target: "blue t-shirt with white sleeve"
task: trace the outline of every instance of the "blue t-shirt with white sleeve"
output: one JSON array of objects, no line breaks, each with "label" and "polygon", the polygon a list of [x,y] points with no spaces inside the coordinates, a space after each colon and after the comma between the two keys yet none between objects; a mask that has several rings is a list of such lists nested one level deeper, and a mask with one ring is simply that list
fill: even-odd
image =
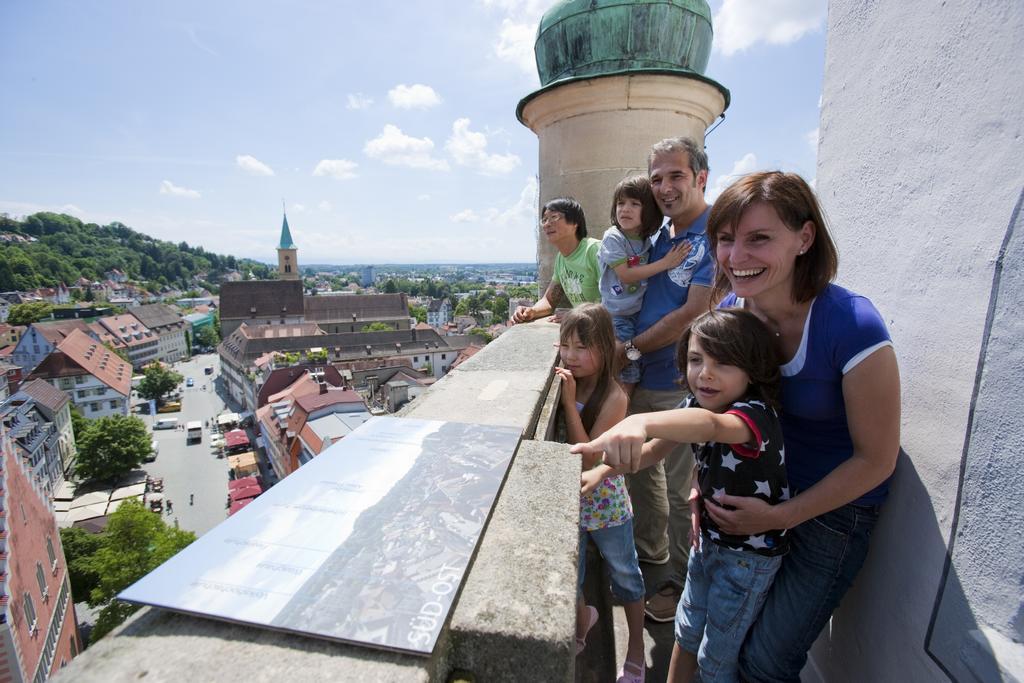
[{"label": "blue t-shirt with white sleeve", "polygon": [[[892,345],[888,330],[879,312],[867,298],[834,284],[830,284],[813,300],[805,325],[800,345],[794,357],[781,367],[781,418],[785,447],[785,461],[791,487],[797,490],[808,489],[853,455],[853,445],[848,426],[842,387],[843,376],[879,348]],[[876,505],[886,500],[889,479],[853,502],[858,505]],[[742,306],[743,302],[731,293],[721,301],[720,308]]]},{"label": "blue t-shirt with white sleeve", "polygon": [[[648,262],[652,263],[664,257],[672,247],[685,241],[690,243],[691,249],[685,260],[679,266],[659,273],[648,279],[647,290],[637,317],[636,334],[640,334],[655,324],[665,316],[686,303],[690,285],[710,287],[714,277],[714,263],[706,233],[706,226],[710,206],[697,219],[683,230],[677,229],[676,238],[670,237],[667,224],[662,226],[656,235]],[[678,390],[679,373],[676,364],[676,341],[664,347],[644,353],[639,362],[641,367],[640,388],[663,391]]]}]

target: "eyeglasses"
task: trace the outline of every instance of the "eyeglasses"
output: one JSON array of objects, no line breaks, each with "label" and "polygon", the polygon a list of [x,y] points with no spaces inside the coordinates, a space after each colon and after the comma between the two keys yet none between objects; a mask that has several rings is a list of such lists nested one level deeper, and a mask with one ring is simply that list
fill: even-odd
[{"label": "eyeglasses", "polygon": [[560,213],[552,212],[541,218],[540,225],[543,226],[548,224],[557,222],[563,219],[564,215]]}]

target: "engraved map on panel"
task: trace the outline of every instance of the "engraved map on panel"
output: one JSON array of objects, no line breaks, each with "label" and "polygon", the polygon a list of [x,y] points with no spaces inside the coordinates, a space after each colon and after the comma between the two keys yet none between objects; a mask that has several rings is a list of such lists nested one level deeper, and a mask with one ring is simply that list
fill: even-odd
[{"label": "engraved map on panel", "polygon": [[122,599],[185,612],[376,647],[429,654],[450,610],[521,435],[517,428],[393,418],[373,418],[118,596]]}]

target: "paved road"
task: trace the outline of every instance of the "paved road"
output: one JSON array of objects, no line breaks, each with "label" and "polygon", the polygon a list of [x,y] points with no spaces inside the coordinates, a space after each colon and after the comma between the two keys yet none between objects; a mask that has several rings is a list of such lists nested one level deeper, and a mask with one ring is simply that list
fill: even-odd
[{"label": "paved road", "polygon": [[[181,527],[202,535],[226,518],[228,467],[226,459],[220,458],[210,445],[211,441],[210,430],[204,424],[208,419],[215,423],[215,417],[225,410],[225,400],[217,392],[215,379],[219,378],[219,360],[216,354],[204,354],[174,365],[175,371],[194,380],[194,387],[186,388],[184,379],[182,385],[182,412],[142,417],[150,427],[157,417],[176,417],[182,425],[195,419],[204,422],[202,443],[186,444],[186,431],[158,430],[153,432],[159,444],[159,454],[156,461],[143,465],[150,475],[164,477],[164,496],[173,502],[173,512],[164,516],[169,522],[176,519]],[[214,375],[204,375],[204,368],[213,365]],[[189,504],[190,495],[194,496],[193,505]]]}]

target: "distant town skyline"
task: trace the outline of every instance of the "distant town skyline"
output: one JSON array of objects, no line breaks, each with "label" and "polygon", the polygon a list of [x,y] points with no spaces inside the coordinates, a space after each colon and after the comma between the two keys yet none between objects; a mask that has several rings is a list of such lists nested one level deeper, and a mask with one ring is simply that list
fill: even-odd
[{"label": "distant town skyline", "polygon": [[[342,3],[206,3],[188,0],[163,6],[114,0],[89,6],[12,1],[0,7],[0,74],[10,106],[0,111],[0,211],[16,217],[40,211],[59,211],[102,225],[117,220],[146,235],[274,264],[284,198],[300,264],[533,263],[536,255],[537,139],[515,119],[515,104],[539,85],[532,55],[537,22],[553,2],[542,0],[475,0],[439,9],[435,3],[409,3],[396,12],[393,5]],[[716,38],[707,74],[731,90],[732,102],[724,120],[706,139],[710,160],[709,201],[737,174],[763,168],[783,168],[814,179],[824,47],[825,0],[711,0]],[[588,219],[596,225],[608,220],[604,212]]]}]

